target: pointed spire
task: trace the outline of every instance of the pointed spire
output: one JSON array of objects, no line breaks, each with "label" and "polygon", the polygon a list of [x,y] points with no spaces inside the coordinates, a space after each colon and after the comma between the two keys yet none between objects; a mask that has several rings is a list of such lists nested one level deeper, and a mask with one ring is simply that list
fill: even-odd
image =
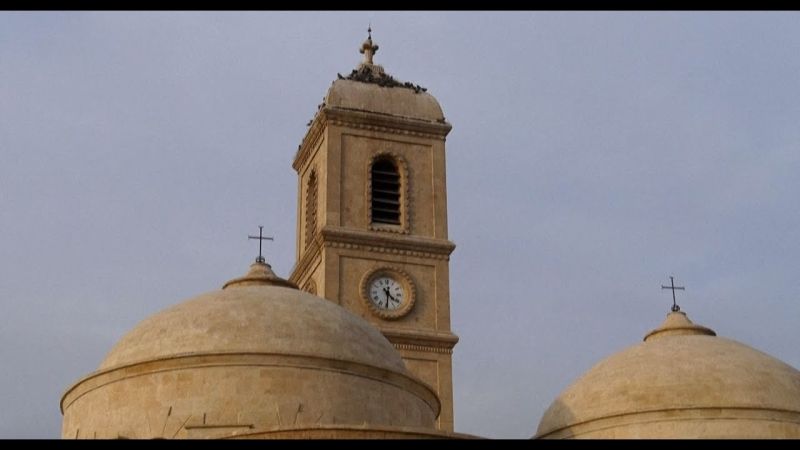
[{"label": "pointed spire", "polygon": [[368,38],[363,42],[359,52],[364,54],[363,64],[373,65],[373,58],[374,54],[378,51],[379,47],[378,45],[374,45],[371,36],[371,23],[368,29]]}]

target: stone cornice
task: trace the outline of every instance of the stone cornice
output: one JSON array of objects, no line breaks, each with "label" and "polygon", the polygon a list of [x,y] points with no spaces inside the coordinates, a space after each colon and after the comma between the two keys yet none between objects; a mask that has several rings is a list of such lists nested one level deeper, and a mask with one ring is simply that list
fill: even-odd
[{"label": "stone cornice", "polygon": [[393,385],[413,394],[429,405],[437,416],[440,411],[440,402],[434,390],[420,381],[401,372],[356,361],[333,359],[319,356],[276,353],[246,352],[198,352],[196,353],[179,354],[140,361],[94,372],[84,377],[66,390],[61,399],[60,406],[62,414],[76,400],[89,392],[109,384],[130,378],[156,373],[197,368],[232,366],[267,367],[282,367],[300,370],[329,371],[367,378]]},{"label": "stone cornice", "polygon": [[[622,431],[615,438],[627,438],[632,435],[627,433],[627,429],[648,425],[652,426],[661,423],[673,423],[681,421],[711,422],[717,420],[737,421],[744,426],[750,421],[796,424],[800,419],[800,415],[797,411],[754,405],[750,407],[721,404],[713,407],[667,407],[649,410],[627,412],[606,417],[599,417],[555,428],[551,428],[546,425],[537,432],[531,439],[571,439],[585,437],[596,439],[609,438],[610,434],[604,434],[611,430],[617,429]],[[636,436],[648,438],[645,432]],[[729,439],[735,436],[727,435]],[[695,434],[692,438],[699,438]],[[698,436],[702,438],[709,436]]]},{"label": "stone cornice", "polygon": [[362,231],[339,227],[325,226],[320,231],[322,238],[322,244],[326,247],[367,250],[380,253],[386,253],[437,259],[448,260],[450,255],[456,246],[451,241],[443,239],[434,239],[408,235],[398,235],[394,233],[369,231]]},{"label": "stone cornice", "polygon": [[398,349],[428,352],[451,354],[453,348],[459,340],[458,336],[450,332],[425,331],[409,329],[381,327],[381,331],[388,340]]},{"label": "stone cornice", "polygon": [[[297,426],[280,425],[269,428],[259,428],[254,431],[227,436],[221,436],[220,439],[263,439],[267,438],[288,439],[296,439],[300,436],[313,439],[331,439],[333,434],[334,438],[354,439],[354,434],[359,437],[366,437],[370,439],[383,439],[401,437],[406,437],[414,439],[427,438],[464,439],[486,439],[479,436],[441,430],[433,428],[416,427],[391,426],[368,424],[353,425],[343,424],[316,424],[312,426],[305,425]],[[334,433],[341,432],[341,436]]]},{"label": "stone cornice", "polygon": [[450,354],[454,353],[453,352],[452,348],[442,347],[424,345],[401,343],[393,343],[394,347],[399,350],[415,351],[433,353]]},{"label": "stone cornice", "polygon": [[338,227],[326,226],[316,231],[313,239],[295,265],[289,278],[290,282],[300,285],[302,276],[306,274],[311,266],[319,257],[323,247],[354,249],[401,255],[444,260],[449,260],[449,256],[456,247],[450,240],[434,239],[386,232],[362,231]]},{"label": "stone cornice", "polygon": [[292,167],[299,172],[313,152],[324,130],[328,124],[388,133],[414,136],[432,139],[444,140],[453,126],[445,121],[441,122],[436,122],[361,110],[336,107],[322,107],[315,115],[306,134],[302,140],[293,161]]},{"label": "stone cornice", "polygon": [[437,122],[362,110],[337,107],[329,107],[324,110],[326,119],[336,125],[341,125],[351,127],[397,134],[413,135],[427,138],[444,139],[453,126],[446,122]]}]

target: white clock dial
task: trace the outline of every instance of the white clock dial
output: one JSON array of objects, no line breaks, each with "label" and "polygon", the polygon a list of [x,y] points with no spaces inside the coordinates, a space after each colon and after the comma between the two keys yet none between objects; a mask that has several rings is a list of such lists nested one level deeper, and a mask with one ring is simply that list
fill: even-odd
[{"label": "white clock dial", "polygon": [[373,279],[369,285],[368,292],[370,301],[377,307],[383,310],[397,310],[406,302],[406,294],[402,284],[389,276],[382,275]]},{"label": "white clock dial", "polygon": [[398,320],[408,315],[413,308],[416,301],[416,290],[413,279],[402,268],[387,266],[375,268],[365,273],[360,282],[359,287],[361,297],[372,314],[383,320]]}]

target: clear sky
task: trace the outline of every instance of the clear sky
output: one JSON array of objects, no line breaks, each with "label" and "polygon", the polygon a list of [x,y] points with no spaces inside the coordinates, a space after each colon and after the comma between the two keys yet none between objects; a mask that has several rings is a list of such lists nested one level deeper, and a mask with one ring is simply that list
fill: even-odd
[{"label": "clear sky", "polygon": [[357,50],[371,21],[379,51],[374,59],[396,78],[420,84],[438,98],[453,129],[446,141],[450,237],[457,245],[451,259],[452,327],[461,339],[454,352],[455,430],[491,437],[530,437],[551,400],[601,358],[638,342],[664,319],[673,299],[660,288],[673,274],[686,289],[677,300],[692,320],[800,367],[800,296],[798,292],[800,234],[800,13],[667,13],[590,12],[438,13],[332,12],[52,13],[4,12],[0,14],[0,328],[0,437],[59,437],[61,420],[59,397],[78,378],[94,370],[114,343],[144,317],[245,273],[257,250],[246,238],[262,223],[275,240],[265,251],[276,272],[287,278],[295,261],[296,175],[290,164],[309,121],[337,73],[347,74],[362,59]]}]

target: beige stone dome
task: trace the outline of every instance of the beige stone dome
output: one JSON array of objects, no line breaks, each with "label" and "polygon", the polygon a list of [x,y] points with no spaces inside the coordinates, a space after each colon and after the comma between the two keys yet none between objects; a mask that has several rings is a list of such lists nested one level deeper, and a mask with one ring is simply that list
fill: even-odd
[{"label": "beige stone dome", "polygon": [[[260,353],[306,356],[355,362],[406,374],[406,369],[399,354],[377,329],[364,320],[333,303],[284,284],[245,284],[244,278],[227,283],[223,290],[209,292],[169,308],[146,319],[129,332],[114,346],[100,366],[100,370],[151,360],[157,360],[185,354]],[[259,275],[271,272],[265,264],[253,264],[249,277],[258,279]]]},{"label": "beige stone dome", "polygon": [[764,353],[736,341],[718,337],[712,330],[692,323],[682,311],[669,313],[663,325],[648,334],[643,342],[601,361],[563,392],[546,411],[539,425],[536,437],[545,438],[781,438],[785,437],[800,438],[800,371]]},{"label": "beige stone dome", "polygon": [[79,381],[64,394],[61,404],[64,415],[63,437],[222,437],[329,425],[434,428],[440,404],[433,390],[410,375],[397,351],[374,326],[331,302],[301,291],[273,274],[268,264],[256,262],[246,276],[227,283],[222,290],[207,293],[167,309],[141,322],[115,345],[96,372]]},{"label": "beige stone dome", "polygon": [[328,108],[339,108],[352,111],[362,111],[386,115],[420,120],[432,122],[444,122],[444,116],[438,101],[429,93],[416,90],[412,87],[397,86],[393,87],[382,86],[376,82],[356,81],[352,79],[338,79],[333,82],[325,97],[325,103]]}]

